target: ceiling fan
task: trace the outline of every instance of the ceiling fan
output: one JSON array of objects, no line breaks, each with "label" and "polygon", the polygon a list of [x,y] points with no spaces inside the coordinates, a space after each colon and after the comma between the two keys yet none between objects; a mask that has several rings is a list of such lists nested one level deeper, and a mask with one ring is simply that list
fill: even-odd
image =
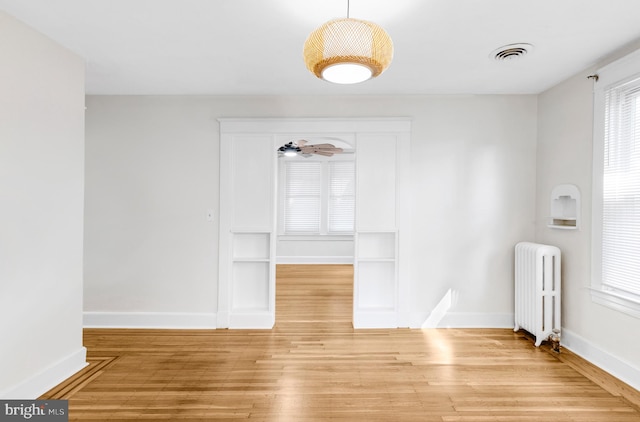
[{"label": "ceiling fan", "polygon": [[296,141],[291,141],[279,148],[278,149],[278,154],[291,157],[292,156],[301,155],[305,157],[310,157],[312,154],[330,157],[337,153],[342,153],[344,149],[336,147],[332,144],[327,143],[317,144],[308,144],[308,140],[300,140]]}]

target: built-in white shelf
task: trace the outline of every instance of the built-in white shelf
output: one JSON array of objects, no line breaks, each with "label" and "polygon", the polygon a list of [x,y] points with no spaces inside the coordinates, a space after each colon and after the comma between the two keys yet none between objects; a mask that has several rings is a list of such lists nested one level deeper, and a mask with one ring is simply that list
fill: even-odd
[{"label": "built-in white shelf", "polygon": [[397,260],[394,258],[360,258],[359,257],[358,262],[389,262],[393,263]]},{"label": "built-in white shelf", "polygon": [[244,260],[248,258],[253,259],[263,259],[268,260],[270,257],[270,233],[266,232],[236,232],[233,236],[233,260],[235,261]]},{"label": "built-in white shelf", "polygon": [[358,233],[357,245],[356,243],[358,260],[396,260],[396,231],[392,232],[362,232]]},{"label": "built-in white shelf", "polygon": [[232,311],[251,312],[269,312],[270,295],[269,284],[271,268],[271,250],[272,234],[265,231],[237,230],[232,232],[232,296],[231,307]]},{"label": "built-in white shelf", "polygon": [[270,262],[270,260],[266,258],[234,258],[233,261],[236,262],[244,262],[248,263],[253,262]]},{"label": "built-in white shelf", "polygon": [[358,232],[356,236],[356,275],[358,279],[360,288],[357,293],[357,309],[362,312],[388,312],[395,309],[396,300],[397,270],[397,231],[372,231],[368,232]]}]

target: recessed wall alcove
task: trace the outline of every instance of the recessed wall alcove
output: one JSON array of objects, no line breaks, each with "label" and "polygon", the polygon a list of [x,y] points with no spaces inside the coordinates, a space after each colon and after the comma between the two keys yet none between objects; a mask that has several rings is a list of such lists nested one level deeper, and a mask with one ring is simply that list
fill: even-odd
[{"label": "recessed wall alcove", "polygon": [[570,184],[562,184],[554,187],[551,193],[550,202],[550,217],[548,225],[549,228],[557,229],[574,230],[580,228],[580,205],[581,207],[580,193],[576,185]]}]

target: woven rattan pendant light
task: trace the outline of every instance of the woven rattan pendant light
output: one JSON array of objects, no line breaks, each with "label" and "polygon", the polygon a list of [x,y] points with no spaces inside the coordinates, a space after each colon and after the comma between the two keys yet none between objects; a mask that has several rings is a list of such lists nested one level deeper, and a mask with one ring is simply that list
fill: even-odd
[{"label": "woven rattan pendant light", "polygon": [[347,18],[335,19],[325,23],[310,34],[304,45],[304,58],[307,68],[319,78],[332,82],[342,84],[350,84],[362,82],[379,75],[390,65],[393,57],[393,44],[391,38],[384,29],[372,22],[350,18],[347,5]]}]

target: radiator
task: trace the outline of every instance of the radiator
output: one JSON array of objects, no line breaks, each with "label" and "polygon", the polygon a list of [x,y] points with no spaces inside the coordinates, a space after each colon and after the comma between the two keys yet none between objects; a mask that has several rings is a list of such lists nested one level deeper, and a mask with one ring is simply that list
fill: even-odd
[{"label": "radiator", "polygon": [[521,242],[515,246],[515,331],[523,329],[534,335],[536,339],[535,343],[536,347],[553,335],[554,341],[559,339],[561,324],[561,254],[558,247],[527,242]]}]

